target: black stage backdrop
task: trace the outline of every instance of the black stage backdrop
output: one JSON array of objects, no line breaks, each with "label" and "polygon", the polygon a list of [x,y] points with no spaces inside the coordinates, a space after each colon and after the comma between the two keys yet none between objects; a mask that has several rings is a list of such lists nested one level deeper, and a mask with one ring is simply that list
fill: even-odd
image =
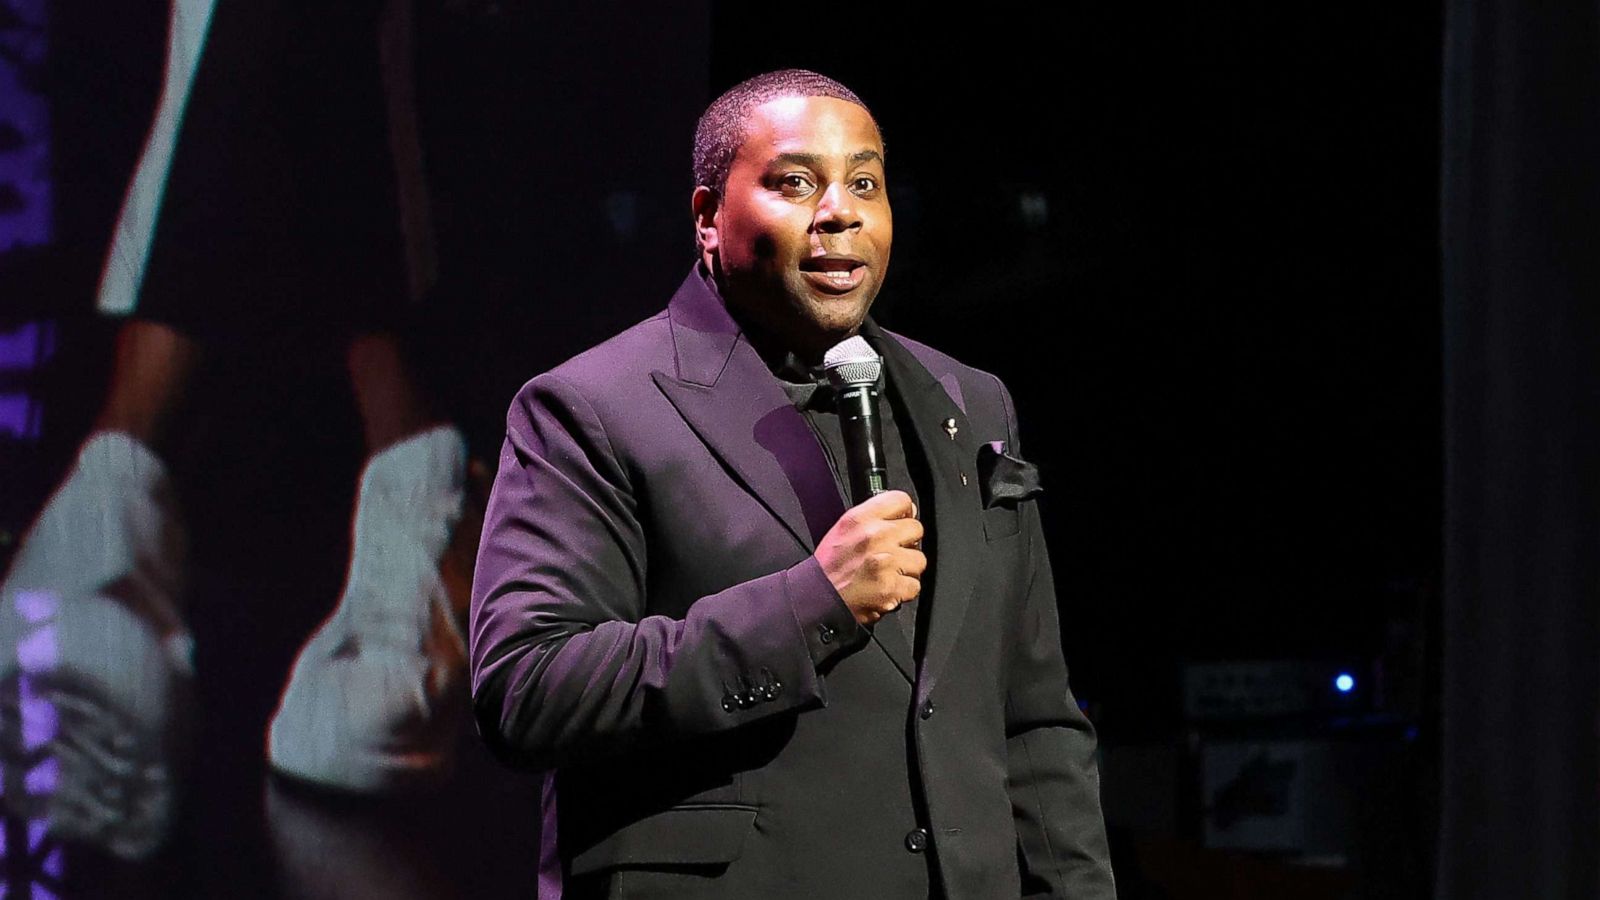
[{"label": "black stage backdrop", "polygon": [[1600,635],[1600,354],[1600,258],[1593,250],[1600,223],[1600,11],[1593,1],[1540,10],[1496,0],[1453,0],[1447,11],[1443,202],[1445,319],[1446,487],[1442,822],[1438,898],[1594,898],[1600,891],[1600,745],[1597,737],[1600,679],[1596,648]]},{"label": "black stage backdrop", "polygon": [[[716,0],[646,9],[640,4],[419,2],[419,90],[442,279],[428,311],[429,378],[481,453],[494,454],[509,397],[525,378],[659,308],[693,259],[686,200],[693,117],[713,95],[752,73],[791,64],[826,71],[857,88],[886,128],[897,227],[893,271],[877,308],[883,323],[1004,376],[1017,397],[1029,454],[1041,465],[1075,691],[1090,702],[1108,754],[1157,752],[1155,771],[1107,777],[1124,898],[1311,896],[1247,884],[1243,859],[1194,851],[1200,818],[1179,686],[1186,661],[1263,658],[1372,662],[1372,711],[1404,726],[1407,773],[1432,766],[1420,681],[1423,634],[1437,613],[1440,519],[1438,180],[1441,7],[1362,2],[1306,9],[1252,0],[1160,13],[1101,4],[966,6],[950,17],[863,3],[821,25],[784,8]],[[299,808],[263,784],[262,733],[296,649],[338,596],[362,451],[337,347],[276,352],[257,344],[211,356],[175,463],[198,560],[190,605],[205,712],[183,825],[144,895],[111,878],[117,896],[276,896],[277,879],[301,885],[300,859],[273,861],[270,816],[312,823],[306,843],[340,849],[367,840],[371,852],[328,849],[312,874],[327,890],[369,862],[424,896],[527,896],[534,802],[487,764],[437,805]],[[83,0],[54,4],[58,242],[27,290],[0,268],[0,290],[63,322],[35,475],[18,481],[34,509],[56,482],[100,399],[107,342],[87,310],[101,254],[158,85],[164,3],[113,11]],[[1424,897],[1427,771],[1373,791],[1342,782],[1330,789],[1377,799],[1347,866],[1348,895]],[[1187,893],[1149,861],[1183,862]],[[437,891],[414,869],[431,861],[451,886]],[[372,824],[388,818],[402,826],[395,840]]]}]

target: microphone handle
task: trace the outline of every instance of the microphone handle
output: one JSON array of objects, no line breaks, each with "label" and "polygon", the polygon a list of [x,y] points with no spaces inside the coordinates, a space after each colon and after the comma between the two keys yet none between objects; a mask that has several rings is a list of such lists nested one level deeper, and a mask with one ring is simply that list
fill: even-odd
[{"label": "microphone handle", "polygon": [[853,505],[861,503],[887,489],[887,473],[883,448],[881,421],[878,416],[878,393],[875,385],[851,385],[837,395],[837,405],[846,451],[846,467],[848,472]]}]

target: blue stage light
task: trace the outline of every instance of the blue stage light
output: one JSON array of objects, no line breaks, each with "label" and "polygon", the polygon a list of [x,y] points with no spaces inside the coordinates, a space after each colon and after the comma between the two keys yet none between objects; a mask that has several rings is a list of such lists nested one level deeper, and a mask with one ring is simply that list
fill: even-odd
[{"label": "blue stage light", "polygon": [[1337,690],[1342,693],[1349,693],[1354,690],[1355,684],[1355,680],[1353,676],[1347,673],[1340,673],[1334,680],[1334,685]]}]

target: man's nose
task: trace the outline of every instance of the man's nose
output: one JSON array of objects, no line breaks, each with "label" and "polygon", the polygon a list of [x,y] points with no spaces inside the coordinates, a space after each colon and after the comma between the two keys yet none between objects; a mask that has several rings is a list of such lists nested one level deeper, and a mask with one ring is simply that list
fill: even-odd
[{"label": "man's nose", "polygon": [[862,223],[856,209],[855,197],[844,183],[835,182],[825,190],[820,200],[814,218],[813,229],[821,233],[837,233],[860,227]]}]

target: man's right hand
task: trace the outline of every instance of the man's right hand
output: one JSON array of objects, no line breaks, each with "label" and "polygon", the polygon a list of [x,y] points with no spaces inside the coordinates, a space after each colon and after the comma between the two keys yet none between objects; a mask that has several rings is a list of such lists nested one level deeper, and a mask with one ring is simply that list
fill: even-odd
[{"label": "man's right hand", "polygon": [[920,548],[925,529],[915,517],[915,507],[909,495],[901,490],[886,491],[846,511],[818,544],[815,555],[824,572],[860,625],[869,625],[918,597],[927,560]]}]

